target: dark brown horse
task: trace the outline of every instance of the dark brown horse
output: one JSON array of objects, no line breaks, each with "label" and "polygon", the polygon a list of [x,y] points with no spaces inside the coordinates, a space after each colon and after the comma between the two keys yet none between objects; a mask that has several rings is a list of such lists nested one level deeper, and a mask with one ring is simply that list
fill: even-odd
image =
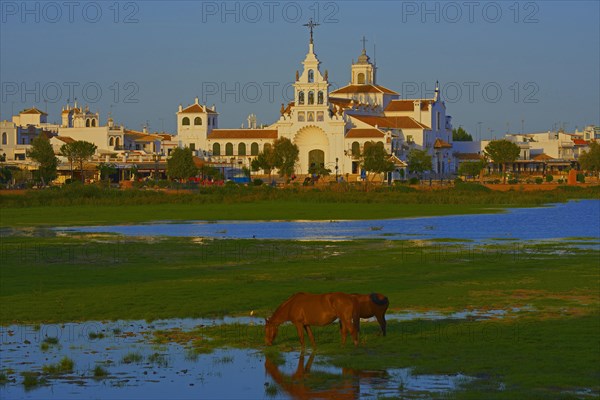
[{"label": "dark brown horse", "polygon": [[330,324],[339,318],[341,325],[340,331],[342,338],[342,343],[345,344],[347,332],[351,334],[355,346],[357,346],[360,320],[358,300],[354,296],[339,292],[320,294],[296,293],[279,306],[270,318],[266,320],[265,331],[265,343],[271,346],[277,334],[279,325],[287,321],[292,322],[296,327],[301,345],[304,347],[304,331],[306,331],[313,347],[315,347],[314,337],[310,325],[324,326]]},{"label": "dark brown horse", "polygon": [[370,318],[375,316],[380,326],[383,336],[386,336],[386,325],[385,314],[389,305],[389,301],[387,297],[378,293],[373,293],[369,294],[351,294],[359,301],[360,313],[360,318]]}]

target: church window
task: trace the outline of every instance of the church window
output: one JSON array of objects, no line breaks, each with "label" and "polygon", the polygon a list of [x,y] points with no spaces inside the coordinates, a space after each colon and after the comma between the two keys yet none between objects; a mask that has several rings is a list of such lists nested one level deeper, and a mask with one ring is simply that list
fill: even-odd
[{"label": "church window", "polygon": [[93,119],[91,121],[91,126],[94,127],[96,126],[96,121],[97,120]]},{"label": "church window", "polygon": [[300,122],[304,122],[305,120],[305,112],[298,112],[298,121]]},{"label": "church window", "polygon": [[364,84],[365,82],[365,74],[363,73],[359,73],[357,76],[357,83],[360,84]]},{"label": "church window", "polygon": [[88,119],[86,119],[86,127],[90,127],[90,120]]},{"label": "church window", "polygon": [[436,115],[436,130],[440,130],[440,112],[437,112]]},{"label": "church window", "polygon": [[312,69],[308,71],[308,81],[309,83],[313,83],[314,81],[314,72]]},{"label": "church window", "polygon": [[109,146],[114,146],[114,139],[112,136],[109,140]]},{"label": "church window", "polygon": [[[202,118],[200,117],[196,117],[194,120],[194,125],[202,125]],[[210,124],[210,119],[209,122]]]},{"label": "church window", "polygon": [[8,133],[4,132],[2,134],[2,145],[6,145],[7,143],[7,134]]},{"label": "church window", "polygon": [[233,154],[233,144],[231,143],[227,143],[225,148],[225,152],[227,156],[232,156]]},{"label": "church window", "polygon": [[317,121],[320,122],[324,121],[324,112],[322,111],[318,111],[317,114]]},{"label": "church window", "polygon": [[307,113],[307,121],[311,122],[315,120],[314,117],[314,112],[311,111]]},{"label": "church window", "polygon": [[118,149],[120,145],[120,138],[117,137],[115,140],[115,147]]},{"label": "church window", "polygon": [[221,152],[220,148],[220,144],[218,143],[214,143],[213,146],[213,155],[218,156],[219,156]]},{"label": "church window", "polygon": [[356,141],[352,143],[351,151],[353,157],[359,157],[360,155],[360,146],[359,142]]},{"label": "church window", "polygon": [[308,92],[308,103],[306,103],[310,105],[314,104],[314,90],[313,92],[312,90]]},{"label": "church window", "polygon": [[302,91],[300,91],[298,95],[298,104],[300,105],[304,105],[304,92]]},{"label": "church window", "polygon": [[184,117],[182,120],[182,125],[186,125],[189,126],[190,124],[190,119],[188,117]]},{"label": "church window", "polygon": [[318,94],[318,104],[323,104],[324,102],[324,96],[322,91],[319,91]]},{"label": "church window", "polygon": [[244,143],[239,143],[238,148],[238,155],[246,156],[246,144]]},{"label": "church window", "polygon": [[259,147],[258,143],[254,142],[251,145],[251,155],[254,156],[258,155],[259,151]]}]

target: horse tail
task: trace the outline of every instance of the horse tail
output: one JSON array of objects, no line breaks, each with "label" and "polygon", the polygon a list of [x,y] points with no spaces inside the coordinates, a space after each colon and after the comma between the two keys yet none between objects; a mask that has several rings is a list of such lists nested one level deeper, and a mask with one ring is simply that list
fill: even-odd
[{"label": "horse tail", "polygon": [[387,297],[383,295],[376,293],[371,293],[370,296],[371,301],[377,305],[383,306],[387,306],[389,305],[389,301]]}]

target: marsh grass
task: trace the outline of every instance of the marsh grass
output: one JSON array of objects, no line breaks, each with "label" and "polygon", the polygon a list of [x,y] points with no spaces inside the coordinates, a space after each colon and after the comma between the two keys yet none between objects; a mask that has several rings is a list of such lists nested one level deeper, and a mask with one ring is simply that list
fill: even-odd
[{"label": "marsh grass", "polygon": [[104,368],[101,366],[99,365],[95,367],[93,371],[93,375],[94,379],[103,379],[107,377],[108,375],[108,371]]},{"label": "marsh grass", "polygon": [[29,371],[25,371],[20,374],[23,378],[22,383],[26,391],[31,390],[43,385],[47,384],[47,379],[38,372]]},{"label": "marsh grass", "polygon": [[142,362],[144,358],[142,354],[138,352],[129,352],[122,357],[121,363],[125,364],[138,363],[138,364]]},{"label": "marsh grass", "polygon": [[42,370],[45,374],[54,375],[59,375],[73,372],[74,365],[74,361],[68,357],[64,356],[58,363],[54,364],[49,364],[42,366]]},{"label": "marsh grass", "polygon": [[325,189],[282,188],[229,186],[199,189],[195,191],[176,194],[168,194],[160,191],[103,189],[92,185],[84,186],[74,185],[44,190],[30,191],[23,195],[4,194],[0,196],[0,218],[2,226],[58,224],[63,226],[70,225],[136,222],[151,220],[280,219],[334,219],[353,218],[366,219],[492,212],[496,209],[512,206],[533,206],[579,198],[599,198],[600,187],[559,189],[542,192],[495,192],[477,184],[465,183],[453,188],[430,191],[416,190],[402,186],[380,187],[364,192],[361,187],[348,185]]}]

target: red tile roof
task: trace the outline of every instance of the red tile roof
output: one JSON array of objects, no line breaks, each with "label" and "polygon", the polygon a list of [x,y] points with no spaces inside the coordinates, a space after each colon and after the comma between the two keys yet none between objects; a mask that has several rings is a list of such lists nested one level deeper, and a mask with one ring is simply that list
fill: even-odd
[{"label": "red tile roof", "polygon": [[432,100],[428,99],[422,99],[424,100],[418,99],[414,100],[408,99],[404,99],[400,100],[392,100],[387,106],[385,110],[386,112],[401,111],[414,111],[414,101],[421,100],[421,111],[429,111],[429,104],[433,102]]},{"label": "red tile roof", "polygon": [[434,148],[452,148],[452,145],[446,142],[440,138],[437,138],[434,143]]},{"label": "red tile roof", "polygon": [[27,109],[20,112],[20,114],[35,114],[48,115],[48,114],[34,107]]},{"label": "red tile roof", "polygon": [[352,117],[372,126],[376,126],[380,128],[413,129],[430,129],[429,127],[420,123],[411,117],[405,116],[393,116],[387,117],[375,116],[353,115],[349,115]]},{"label": "red tile roof", "polygon": [[582,139],[573,139],[574,144],[577,145],[584,146],[589,145],[589,142],[586,141]]},{"label": "red tile roof", "polygon": [[209,114],[219,114],[216,112],[211,110],[210,108],[206,107],[206,111],[204,111],[204,109],[201,105],[197,104],[193,104],[193,105],[187,107],[180,112],[181,113],[205,113],[205,112]]},{"label": "red tile roof", "polygon": [[361,128],[352,128],[346,133],[346,138],[384,138],[384,133],[378,129],[370,128],[363,129]]},{"label": "red tile roof", "polygon": [[538,161],[543,161],[554,160],[554,158],[545,154],[546,153],[541,153],[533,158],[533,160]]},{"label": "red tile roof", "polygon": [[347,85],[330,93],[332,94],[339,93],[337,94],[360,93],[381,93],[397,95],[399,94],[395,92],[382,86],[369,84],[367,85]]},{"label": "red tile roof", "polygon": [[278,136],[278,130],[256,129],[215,129],[209,134],[208,139],[276,139]]},{"label": "red tile roof", "polygon": [[65,143],[72,143],[76,141],[73,138],[64,136],[55,136],[55,138]]}]

